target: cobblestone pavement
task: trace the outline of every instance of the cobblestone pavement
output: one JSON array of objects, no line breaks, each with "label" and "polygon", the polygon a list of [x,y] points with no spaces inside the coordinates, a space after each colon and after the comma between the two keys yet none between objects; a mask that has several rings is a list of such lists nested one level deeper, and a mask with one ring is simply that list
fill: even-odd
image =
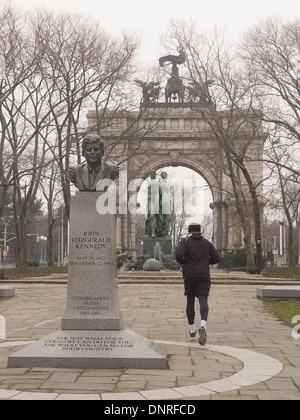
[{"label": "cobblestone pavement", "polygon": [[[267,312],[262,302],[256,298],[256,286],[248,285],[213,285],[209,301],[210,309],[208,323],[208,345],[203,347],[199,346],[196,339],[191,339],[188,335],[183,288],[181,284],[119,284],[120,307],[124,321],[124,328],[129,328],[153,341],[161,341],[168,352],[168,370],[94,370],[39,368],[7,368],[7,356],[18,350],[27,343],[39,339],[60,328],[60,320],[65,308],[67,285],[35,284],[13,284],[16,297],[0,300],[0,314],[6,318],[7,337],[5,341],[0,341],[0,399],[145,399],[168,398],[192,400],[209,399],[244,399],[256,400],[275,399],[300,399],[300,340],[292,339],[292,329],[281,322]],[[267,380],[264,374],[264,367],[257,366],[255,360],[262,355],[270,356],[277,367]],[[244,372],[243,381],[229,387],[230,379],[240,372]],[[244,354],[254,356],[250,370],[245,368]],[[252,369],[261,369],[261,380],[253,380]],[[277,369],[281,362],[283,368]]]}]

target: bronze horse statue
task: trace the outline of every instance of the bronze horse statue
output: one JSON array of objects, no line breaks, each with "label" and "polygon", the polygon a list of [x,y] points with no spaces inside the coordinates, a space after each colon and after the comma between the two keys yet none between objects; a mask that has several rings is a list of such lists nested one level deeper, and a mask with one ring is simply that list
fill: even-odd
[{"label": "bronze horse statue", "polygon": [[209,91],[208,90],[209,87],[214,83],[214,79],[208,79],[206,82],[201,84],[196,82],[190,82],[190,85],[186,88],[188,88],[188,98],[190,101],[199,102],[203,102],[207,100]]},{"label": "bronze horse statue", "polygon": [[154,81],[148,82],[144,82],[140,80],[136,79],[137,80],[134,80],[136,84],[142,88],[142,92],[143,96],[142,101],[146,104],[151,102],[152,101],[158,101],[159,96],[161,87],[159,86],[159,82],[152,82]]},{"label": "bronze horse statue", "polygon": [[171,77],[168,81],[165,90],[165,98],[166,102],[171,102],[171,98],[175,101],[177,98],[179,102],[184,102],[184,87],[182,83],[182,79],[173,77]]}]

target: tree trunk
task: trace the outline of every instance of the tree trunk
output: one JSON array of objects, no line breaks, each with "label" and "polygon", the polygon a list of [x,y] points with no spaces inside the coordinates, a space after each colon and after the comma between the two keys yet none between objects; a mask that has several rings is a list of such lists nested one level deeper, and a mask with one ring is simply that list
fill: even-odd
[{"label": "tree trunk", "polygon": [[293,224],[291,219],[289,216],[288,221],[288,250],[289,258],[288,263],[289,267],[296,267],[295,255],[294,248],[293,229]]},{"label": "tree trunk", "polygon": [[262,251],[262,241],[261,222],[260,207],[257,195],[256,189],[253,183],[250,175],[248,171],[242,163],[241,169],[247,182],[252,200],[253,213],[254,217],[255,231],[256,258],[256,264],[259,269],[261,269],[263,264]]},{"label": "tree trunk", "polygon": [[246,259],[247,267],[255,265],[255,263],[252,245],[251,238],[251,230],[250,219],[249,219],[247,202],[243,195],[241,183],[238,171],[235,173],[232,161],[230,154],[225,153],[228,165],[230,177],[234,193],[236,204],[237,211],[240,217],[240,219],[244,236],[243,240],[245,245]]},{"label": "tree trunk", "polygon": [[49,205],[48,208],[48,228],[47,239],[47,243],[46,248],[47,246],[47,262],[49,267],[53,266],[54,259],[53,254],[53,236],[52,232],[54,224],[54,221],[52,217],[52,210],[49,210]]}]

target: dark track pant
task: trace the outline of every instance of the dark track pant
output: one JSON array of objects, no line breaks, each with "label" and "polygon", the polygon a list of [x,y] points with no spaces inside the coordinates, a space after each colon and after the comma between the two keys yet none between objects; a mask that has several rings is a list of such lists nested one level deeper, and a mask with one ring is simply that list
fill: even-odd
[{"label": "dark track pant", "polygon": [[[186,313],[188,320],[189,325],[193,325],[194,324],[195,316],[195,296],[187,296],[187,300]],[[207,321],[209,309],[208,304],[208,296],[203,295],[199,295],[198,298],[200,306],[200,310],[201,320],[203,320]]]}]

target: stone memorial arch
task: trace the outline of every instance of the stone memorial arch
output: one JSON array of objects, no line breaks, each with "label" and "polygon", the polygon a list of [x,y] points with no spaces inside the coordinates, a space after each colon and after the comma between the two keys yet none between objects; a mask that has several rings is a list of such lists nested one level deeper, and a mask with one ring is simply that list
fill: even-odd
[{"label": "stone memorial arch", "polygon": [[[167,55],[159,58],[159,65],[163,67],[171,64],[171,72],[164,89],[164,95],[160,94],[160,83],[135,80],[136,84],[142,89],[142,96],[140,110],[135,112],[118,111],[105,113],[105,118],[98,121],[97,112],[91,111],[87,114],[90,131],[101,126],[100,136],[105,140],[107,150],[111,152],[110,157],[114,163],[119,163],[121,168],[127,175],[127,182],[141,178],[146,179],[151,170],[171,166],[182,166],[190,168],[202,176],[210,187],[213,199],[211,206],[213,212],[214,234],[213,240],[215,246],[221,254],[243,246],[242,229],[236,209],[231,180],[225,175],[223,153],[210,126],[202,116],[202,110],[207,107],[207,93],[210,86],[214,84],[214,80],[207,80],[203,86],[191,82],[186,87],[179,75],[179,66],[185,63],[187,57],[183,49],[179,46],[177,55]],[[254,139],[251,124],[243,122],[239,135],[235,140],[238,148],[251,136],[250,152],[253,159],[247,168],[257,189],[258,196],[262,196],[262,183],[263,173],[262,158],[265,133],[257,131]],[[120,251],[129,250],[136,256],[136,215],[128,211],[117,216],[117,246]],[[233,118],[224,111],[219,111],[219,118],[226,127],[226,119]],[[251,209],[248,188],[246,184],[244,193]],[[163,96],[165,102],[160,102]],[[131,198],[129,191],[127,199]],[[235,116],[236,120],[242,117]]]},{"label": "stone memorial arch", "polygon": [[[222,152],[209,125],[204,121],[198,109],[191,109],[190,104],[184,103],[153,103],[144,108],[145,104],[141,102],[141,112],[121,112],[112,115],[106,128],[101,129],[101,136],[105,142],[107,150],[113,150],[111,157],[116,163],[122,161],[120,168],[126,172],[128,184],[131,180],[141,178],[146,179],[152,169],[158,169],[169,166],[181,166],[190,168],[202,176],[210,187],[213,201],[210,205],[213,212],[214,234],[213,241],[219,252],[223,254],[233,249],[243,247],[243,236],[238,214],[236,210],[231,181],[224,173],[223,166]],[[136,256],[136,215],[128,213],[118,215],[117,224],[117,246],[120,251],[131,250],[132,254]],[[264,132],[258,132],[251,142],[251,154],[256,162],[249,163],[249,170],[256,184],[260,184],[257,192],[262,196],[262,187],[263,167],[259,160],[262,156],[265,136]],[[89,111],[88,118],[90,128],[96,127],[96,115],[95,111]],[[246,126],[244,132],[235,140],[243,142],[249,134]],[[129,132],[125,137],[121,134],[130,127]],[[245,193],[249,189],[245,183]],[[222,118],[226,118],[225,112]]]}]

